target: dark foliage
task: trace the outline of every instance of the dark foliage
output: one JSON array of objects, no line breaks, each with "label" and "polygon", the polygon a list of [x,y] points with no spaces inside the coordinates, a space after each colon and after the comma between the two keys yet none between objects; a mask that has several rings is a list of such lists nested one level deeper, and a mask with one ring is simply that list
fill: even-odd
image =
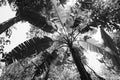
[{"label": "dark foliage", "polygon": [[5,59],[0,60],[4,62],[5,62],[9,65],[10,64],[16,60],[25,59],[23,58],[29,57],[35,53],[37,52],[37,54],[41,51],[43,51],[51,46],[53,42],[51,38],[50,40],[50,38],[45,36],[45,37],[41,39],[38,37],[36,37],[24,42],[25,43],[22,43],[16,47],[10,52],[8,54],[4,54],[3,57]]},{"label": "dark foliage", "polygon": [[59,0],[60,3],[58,4],[61,4],[64,8],[64,3],[65,5],[67,0]]},{"label": "dark foliage", "polygon": [[14,24],[20,21],[21,20],[19,16],[17,16],[15,17],[10,19],[6,21],[1,24],[0,25],[0,34],[4,32],[5,31]]},{"label": "dark foliage", "polygon": [[95,4],[100,5],[96,7],[95,5],[93,9],[92,7],[92,12],[91,16],[92,22],[88,25],[91,25],[95,27],[99,26],[97,25],[102,25],[103,28],[106,28],[112,31],[113,29],[120,30],[120,27],[116,24],[118,23],[119,25],[119,19],[120,21],[118,13],[119,14],[120,13],[120,9],[118,5],[119,3],[119,1],[118,1],[115,3],[113,4],[116,5],[116,8],[112,6],[107,5],[109,6],[105,8],[102,4],[97,3]]},{"label": "dark foliage", "polygon": [[[110,0],[111,2],[110,4],[108,0],[108,2],[104,2],[101,0],[78,0],[78,1],[81,5],[80,10],[86,11],[87,9],[87,11],[90,10],[91,12],[90,19],[91,17],[91,22],[88,23],[86,27],[85,27],[81,30],[79,31],[82,33],[88,32],[89,30],[93,30],[89,27],[91,26],[94,27],[98,27],[98,25],[102,25],[103,28],[107,28],[108,31],[111,31],[117,29],[115,30],[120,30],[120,26],[118,25],[116,25],[120,23],[119,14],[120,12],[119,1],[117,0],[114,1]],[[113,6],[114,3],[115,6]],[[112,5],[110,5],[111,3]]]},{"label": "dark foliage", "polygon": [[81,17],[77,18],[76,18],[74,22],[73,26],[71,26],[71,28],[75,28],[79,26],[79,25],[82,21]]},{"label": "dark foliage", "polygon": [[81,29],[78,30],[80,31],[78,32],[83,33],[94,30],[95,29],[91,28],[91,26],[86,26],[85,28]]},{"label": "dark foliage", "polygon": [[0,8],[1,6],[6,4],[6,1],[4,0],[0,0]]},{"label": "dark foliage", "polygon": [[23,9],[25,10],[20,10],[19,14],[23,20],[27,21],[32,24],[41,29],[44,31],[51,33],[55,32],[56,30],[51,26],[53,25],[49,23],[51,22],[48,23],[46,17],[41,15],[41,14],[36,12],[33,10]]},{"label": "dark foliage", "polygon": [[[15,6],[16,8],[17,6],[17,10],[26,8],[33,9],[36,11],[41,11],[43,8],[44,7],[46,6],[46,0],[34,0],[35,1],[31,0],[8,0],[8,1],[11,6],[12,2]],[[48,1],[50,0],[47,0]]]},{"label": "dark foliage", "polygon": [[53,51],[50,55],[50,53],[46,51],[43,52],[42,57],[45,59],[43,59],[41,64],[37,65],[34,63],[33,63],[35,66],[35,70],[34,75],[32,79],[33,80],[35,80],[35,77],[40,76],[42,74],[44,73],[42,72],[46,72],[46,74],[45,78],[47,78],[47,74],[48,76],[50,66],[54,59],[55,60],[56,59],[58,55],[57,54],[58,51],[56,49],[54,50]]},{"label": "dark foliage", "polygon": [[[13,18],[9,20],[4,22],[5,23],[0,24],[0,34],[5,31],[10,27],[16,23],[23,20],[23,21],[27,21],[33,25],[43,30],[44,31],[51,33],[55,32],[57,30],[53,28],[52,25],[46,17],[46,15],[43,16],[42,13],[42,11],[49,11],[45,13],[48,14],[48,13],[52,8],[52,4],[51,6],[50,0],[47,0],[47,3],[46,0],[41,0],[43,1],[39,0],[32,1],[24,0],[15,0],[17,1],[11,0],[13,1],[9,1],[9,4],[13,3],[14,4],[17,6],[17,10],[16,17]],[[39,10],[36,10],[37,9]],[[46,10],[43,10],[44,9]]]},{"label": "dark foliage", "polygon": [[83,10],[87,9],[91,9],[94,2],[92,1],[94,0],[78,0],[79,3],[81,3],[81,5],[80,9]]}]

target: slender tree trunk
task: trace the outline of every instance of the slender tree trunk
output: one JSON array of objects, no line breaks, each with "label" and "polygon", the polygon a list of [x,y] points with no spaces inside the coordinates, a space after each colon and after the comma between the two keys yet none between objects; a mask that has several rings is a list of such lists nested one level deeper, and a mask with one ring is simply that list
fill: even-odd
[{"label": "slender tree trunk", "polygon": [[0,35],[2,33],[10,27],[21,20],[22,19],[18,16],[15,16],[17,17],[14,17],[6,21],[1,24],[0,25]]},{"label": "slender tree trunk", "polygon": [[82,64],[80,56],[78,51],[76,51],[74,47],[70,46],[69,45],[70,51],[71,53],[74,61],[76,65],[80,75],[81,80],[92,80],[89,73],[85,70],[84,65]]}]

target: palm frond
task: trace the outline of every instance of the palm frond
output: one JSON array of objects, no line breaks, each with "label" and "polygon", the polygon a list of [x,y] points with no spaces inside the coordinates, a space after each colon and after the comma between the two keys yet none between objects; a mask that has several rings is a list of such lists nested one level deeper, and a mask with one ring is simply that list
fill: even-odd
[{"label": "palm frond", "polygon": [[[103,46],[103,48],[102,48],[88,42],[83,41],[79,41],[79,45],[85,49],[86,50],[88,50],[94,52],[99,53],[103,55],[104,60],[108,60],[107,61],[109,60],[113,62],[109,64],[111,65],[111,67],[110,65],[111,69],[113,69],[117,72],[119,72],[120,70],[120,64],[119,60],[120,60],[119,56],[115,55],[111,52],[106,51]],[[116,67],[116,68],[115,69],[115,67]]]},{"label": "palm frond", "polygon": [[77,43],[86,50],[88,50],[99,53],[104,54],[104,49],[101,48],[91,43],[84,41],[83,42],[82,40]]},{"label": "palm frond", "polygon": [[104,41],[104,45],[110,48],[111,50],[112,51],[116,53],[113,55],[118,55],[118,51],[115,44],[110,36],[101,28],[101,34],[102,38]]},{"label": "palm frond", "polygon": [[4,63],[4,61],[8,63],[8,64],[12,64],[10,63],[14,62],[14,60],[18,60],[23,59],[27,57],[29,57],[35,53],[37,52],[37,54],[41,51],[43,51],[48,48],[53,44],[53,40],[50,38],[45,36],[44,38],[35,37],[29,40],[24,42],[25,43],[22,43],[16,47],[10,52],[3,57],[5,59],[0,60],[3,61]]}]

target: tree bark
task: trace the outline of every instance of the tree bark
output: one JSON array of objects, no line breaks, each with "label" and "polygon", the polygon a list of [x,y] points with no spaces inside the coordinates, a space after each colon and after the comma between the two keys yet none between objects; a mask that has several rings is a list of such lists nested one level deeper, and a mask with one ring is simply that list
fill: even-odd
[{"label": "tree bark", "polygon": [[0,25],[0,34],[7,30],[7,29],[16,23],[22,20],[21,19],[19,16],[15,16],[17,17],[14,17],[6,21],[1,24]]},{"label": "tree bark", "polygon": [[74,61],[77,67],[78,71],[80,75],[81,80],[92,80],[89,73],[85,70],[84,65],[82,64],[80,56],[78,51],[76,51],[74,47],[70,46],[69,45],[70,51],[71,53]]}]

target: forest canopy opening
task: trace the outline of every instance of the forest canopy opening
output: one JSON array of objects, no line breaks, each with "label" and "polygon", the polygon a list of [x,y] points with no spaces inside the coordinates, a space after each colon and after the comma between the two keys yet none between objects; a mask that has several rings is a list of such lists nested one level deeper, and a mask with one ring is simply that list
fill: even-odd
[{"label": "forest canopy opening", "polygon": [[[1,0],[0,4],[0,11],[3,11],[5,14],[0,13],[0,50],[1,56],[0,61],[5,63],[5,66],[0,66],[3,72],[0,78],[2,80],[10,79],[19,80],[27,80],[25,79],[34,80],[40,79],[43,80],[47,80],[51,79],[60,80],[70,80],[68,79],[77,80],[99,80],[118,79],[120,71],[120,57],[119,36],[120,25],[119,13],[120,11],[119,0],[74,0],[33,0],[35,1],[29,0]],[[64,75],[60,74],[63,73]]]}]

